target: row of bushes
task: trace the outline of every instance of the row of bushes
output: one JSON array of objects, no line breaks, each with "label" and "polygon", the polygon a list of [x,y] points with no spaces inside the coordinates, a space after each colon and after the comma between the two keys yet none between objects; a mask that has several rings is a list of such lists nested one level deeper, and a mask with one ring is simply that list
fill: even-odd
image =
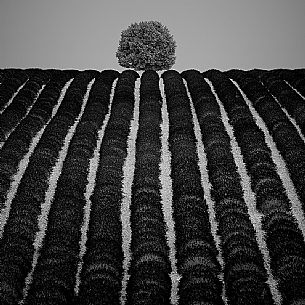
[{"label": "row of bushes", "polygon": [[132,235],[131,238],[131,252],[132,256],[129,270],[130,278],[127,284],[127,300],[126,304],[170,304],[171,286],[171,280],[169,275],[171,272],[171,268],[169,260],[169,249],[166,238],[166,227],[164,217],[162,210],[160,188],[160,170],[159,165],[161,161],[161,130],[160,126],[161,120],[161,95],[159,87],[159,79],[158,74],[154,71],[145,71],[142,75],[141,79],[139,113],[139,126],[136,141],[135,169],[132,187],[131,208],[130,206],[131,214],[130,218]]},{"label": "row of bushes", "polygon": [[[51,166],[49,157],[40,153],[36,153],[32,157],[22,178],[18,186],[17,192],[12,201],[8,219],[5,225],[0,247],[0,254],[1,276],[0,285],[3,290],[7,285],[10,289],[6,293],[2,293],[0,299],[2,304],[16,304],[22,297],[22,290],[24,285],[24,281],[28,273],[31,269],[33,255],[35,250],[33,244],[38,227],[38,217],[41,212],[41,206],[44,202],[45,198],[45,193],[48,188],[49,182],[49,177],[51,169],[46,166]],[[13,303],[4,303],[9,300]]]},{"label": "row of bushes", "polygon": [[[4,262],[6,267],[1,269],[1,287],[9,287],[11,288],[1,295],[3,302],[7,299],[14,299],[16,303],[22,296],[22,291],[25,278],[31,269],[32,259],[35,250],[33,245],[38,227],[38,217],[41,212],[41,207],[44,202],[49,183],[49,179],[52,169],[55,165],[66,136],[68,129],[73,122],[66,122],[64,117],[57,114],[50,122],[46,128],[38,144],[35,148],[33,153],[30,157],[29,162],[18,186],[17,192],[12,202],[8,219],[5,225],[0,248],[0,254],[1,266]],[[71,84],[72,87],[83,88],[84,93],[88,83],[83,82],[82,86],[76,83],[78,76],[77,76]]]},{"label": "row of bushes", "polygon": [[23,70],[19,69],[5,69],[3,73],[3,80],[1,81],[0,90],[0,111],[1,113],[6,106],[9,101],[20,87],[27,81],[29,77],[27,73]]},{"label": "row of bushes", "polygon": [[[55,164],[65,136],[80,110],[80,99],[89,80],[96,76],[85,111],[70,143],[50,213],[49,225],[39,261],[34,273],[34,281],[29,295],[30,303],[45,304],[47,299],[53,304],[68,303],[67,299],[72,298],[79,253],[80,224],[82,220],[88,164],[96,144],[97,136],[108,107],[110,88],[114,78],[119,74],[114,70],[98,76],[95,71],[87,71],[70,85],[70,101],[73,105],[62,107],[59,114],[50,122],[49,135],[45,132],[33,154],[15,197],[0,245],[1,280],[2,302],[15,303],[21,298],[24,279],[31,267],[35,234],[38,229],[37,221],[48,185],[48,179],[52,168]],[[265,283],[266,275],[246,206],[243,200],[239,177],[231,151],[230,140],[222,122],[218,104],[208,85],[198,71],[186,71],[182,75],[187,81],[200,125],[208,162],[208,168],[216,210],[216,217],[225,260],[225,278],[227,294],[230,304],[246,303],[251,296],[254,303],[263,301],[272,303],[269,288]],[[172,153],[173,206],[176,229],[178,268],[182,278],[180,286],[180,301],[187,304],[193,301],[212,301],[216,304],[222,304],[221,293],[222,286],[218,278],[220,270],[201,183],[196,146],[189,103],[181,77],[176,71],[167,71],[163,76],[170,121],[170,149]],[[126,71],[121,74],[115,93],[111,115],[102,143],[96,187],[91,199],[92,203],[87,246],[81,278],[80,293],[75,302],[81,304],[96,304],[103,301],[107,304],[118,304],[121,289],[123,256],[122,245],[121,211],[123,163],[126,158],[127,141],[134,105],[134,82],[138,76],[134,71]],[[142,76],[140,92],[141,97],[139,130],[137,140],[135,176],[132,193],[132,248],[133,256],[130,270],[131,278],[128,285],[128,302],[132,303],[147,299],[144,293],[158,294],[160,304],[168,302],[170,284],[168,275],[170,271],[163,216],[160,204],[159,181],[160,143],[160,98],[156,72],[146,71]],[[263,227],[270,250],[272,270],[278,277],[285,304],[295,297],[302,297],[302,288],[294,282],[304,282],[304,242],[296,223],[288,211],[288,203],[280,188],[272,185],[279,182],[270,159],[270,152],[264,145],[263,133],[255,127],[241,100],[226,84],[218,91],[225,106],[233,108],[229,113],[230,120],[246,161],[250,165],[252,178],[261,202],[268,212],[263,219]],[[288,131],[286,121],[274,120],[272,125],[279,138],[283,129]],[[271,96],[254,94],[257,107],[272,100]],[[293,147],[286,139],[281,145],[293,155]],[[249,78],[245,78],[251,91],[258,86]],[[45,107],[50,114],[51,104],[46,102]],[[230,100],[225,105],[225,95]],[[23,142],[14,142],[14,147]],[[27,75],[36,74],[34,70]],[[36,109],[37,100],[32,109]],[[247,123],[243,131],[243,122]]]},{"label": "row of bushes", "polygon": [[204,192],[201,183],[201,176],[198,164],[198,159],[194,129],[189,99],[182,78],[178,72],[170,69],[162,74],[169,118],[169,149],[171,153],[171,173],[173,189],[173,219],[175,224],[176,240],[177,270],[181,277],[179,285],[179,299],[181,304],[191,304],[204,302],[216,304],[223,304],[222,295],[222,283],[219,278],[221,271],[220,265],[217,259],[218,252],[211,231],[211,225],[209,219],[208,207],[204,197]]},{"label": "row of bushes", "polygon": [[0,115],[0,129],[4,134],[6,138],[9,134],[16,126],[22,118],[26,115],[28,111],[35,102],[37,98],[39,92],[44,85],[48,82],[51,77],[50,73],[49,73],[44,70],[40,70],[31,76],[23,87],[16,95],[13,100],[5,109]]},{"label": "row of bushes", "polygon": [[[121,217],[122,186],[123,176],[123,167],[127,154],[127,140],[129,132],[131,120],[133,116],[134,100],[134,95],[128,94],[134,91],[135,82],[139,75],[131,70],[125,70],[119,76],[114,92],[110,115],[101,144],[99,162],[97,170],[94,189],[90,198],[91,202],[91,206],[89,226],[87,234],[86,251],[84,256],[82,270],[80,276],[79,294],[76,300],[76,304],[120,304],[120,293],[122,288],[123,270],[122,230]],[[127,109],[124,111],[125,104]]]},{"label": "row of bushes", "polygon": [[[80,228],[83,217],[83,208],[85,204],[85,196],[90,159],[92,156],[96,145],[98,128],[100,128],[107,111],[107,101],[105,113],[100,113],[100,117],[93,117],[87,116],[93,111],[98,111],[99,86],[106,85],[105,98],[104,103],[110,97],[111,83],[104,83],[104,76],[108,76],[106,70],[96,78],[94,84],[91,89],[87,103],[82,117],[69,144],[68,152],[64,162],[62,171],[57,183],[57,187],[50,211],[47,233],[41,253],[40,259],[33,275],[33,283],[31,287],[27,301],[30,304],[38,301],[37,296],[42,290],[45,295],[52,295],[52,289],[57,289],[57,297],[61,297],[61,302],[65,303],[72,298],[75,281],[79,252]],[[64,255],[55,262],[49,263],[50,255],[61,255],[61,251]],[[54,268],[56,271],[46,280],[47,270]],[[62,268],[65,268],[66,272],[64,276],[58,271]],[[65,283],[57,282],[62,279],[67,279]],[[58,283],[57,287],[51,283],[54,281]],[[40,302],[46,302],[47,298],[41,299]],[[61,217],[57,216],[61,213]]]},{"label": "row of bushes", "polygon": [[[211,80],[217,94],[223,104],[229,119],[229,123],[233,128],[233,132],[236,140],[240,148],[247,171],[251,179],[251,186],[256,194],[256,205],[258,210],[262,212],[264,201],[269,198],[282,200],[289,211],[290,205],[280,178],[277,172],[276,167],[272,159],[271,152],[265,141],[265,137],[263,132],[257,125],[247,105],[242,96],[234,84],[222,73],[219,72],[206,75]],[[234,104],[234,97],[236,97],[236,104]]]},{"label": "row of bushes", "polygon": [[285,108],[291,117],[294,118],[297,124],[305,135],[305,106],[303,98],[294,90],[279,76],[279,72],[277,70],[273,70],[264,73],[260,79],[263,84],[268,90],[277,100],[283,108]]},{"label": "row of bushes", "polygon": [[305,211],[305,184],[304,180],[305,168],[305,144],[294,126],[285,114],[278,103],[274,99],[267,89],[250,73],[240,72],[239,74],[235,73],[234,79],[245,93],[262,119],[263,119],[266,124],[269,131],[272,136],[278,150],[285,161],[286,165],[299,197],[303,205],[303,211]]},{"label": "row of bushes", "polygon": [[43,135],[47,135],[44,137],[42,137],[38,144],[38,148],[47,148],[53,150],[59,151],[63,145],[65,137],[69,129],[74,123],[81,110],[83,99],[87,89],[88,83],[93,79],[93,74],[89,71],[83,71],[75,76],[75,77],[68,88],[64,97],[57,111],[56,115],[49,123],[46,127]]},{"label": "row of bushes", "polygon": [[[29,304],[37,303],[41,304],[50,302],[64,304],[73,298],[75,282],[75,278],[79,259],[79,243],[81,236],[81,226],[83,219],[83,211],[86,201],[85,195],[90,161],[93,155],[97,140],[97,136],[98,130],[101,126],[108,109],[111,87],[112,83],[105,82],[104,75],[108,76],[113,71],[103,71],[95,80],[90,92],[84,112],[69,144],[68,152],[64,161],[61,173],[57,182],[57,186],[48,217],[48,225],[46,234],[37,264],[33,274],[33,282],[30,288],[26,302]],[[100,117],[91,117],[87,115],[94,110],[98,111],[99,86],[105,86],[103,100],[99,102],[105,102],[105,111],[100,113]],[[57,291],[56,297],[51,296],[54,290]],[[59,270],[65,270],[64,274]]]},{"label": "row of bushes", "polygon": [[288,69],[284,69],[281,73],[280,75],[282,79],[286,81],[294,88],[304,96],[305,96],[305,75],[303,74],[302,73],[300,69],[296,69],[292,70]]},{"label": "row of bushes", "polygon": [[61,104],[58,109],[57,114],[66,118],[74,122],[81,109],[84,96],[86,92],[88,83],[94,78],[98,77],[98,71],[86,70],[84,72],[78,73],[69,87]]},{"label": "row of bushes", "polygon": [[[284,193],[283,188],[275,171],[274,166],[270,158],[265,158],[264,162],[257,162],[257,166],[250,170],[250,174],[253,179],[261,172],[261,182],[258,182],[253,188],[257,195],[257,199],[260,200],[260,192],[262,189],[265,195],[262,199],[262,205],[267,207],[263,209],[264,215],[262,219],[262,227],[266,234],[266,241],[269,251],[271,259],[271,268],[279,283],[279,289],[283,297],[283,304],[291,304],[291,301],[304,297],[305,259],[305,245],[303,235],[290,211],[291,207]],[[287,161],[287,155],[297,154],[300,149],[298,146],[294,147],[289,144],[287,139],[279,140],[284,137],[288,137],[290,142],[294,138],[298,140],[296,131],[291,128],[287,121],[283,121],[276,124],[273,128],[273,137],[276,143],[281,148],[280,151]],[[289,162],[287,163],[293,178],[294,182],[301,179],[301,174],[297,167],[302,168],[305,159],[301,158],[300,162],[294,165],[294,172],[289,167]],[[248,146],[252,146],[254,142],[259,143],[260,141],[262,147],[266,146],[258,136],[254,137],[247,133],[243,135],[248,138]],[[244,90],[242,79],[237,75],[239,87]],[[251,98],[252,91],[246,86],[245,94]],[[248,82],[254,83],[254,79],[248,78]],[[247,166],[249,163],[247,158],[244,158]],[[277,79],[274,75],[274,83],[277,83]],[[264,119],[264,113],[260,112],[259,113]],[[256,85],[262,91],[262,87]],[[248,152],[243,152],[244,156]],[[256,87],[253,85],[252,90]],[[296,155],[292,156],[296,159]]]},{"label": "row of bushes", "polygon": [[187,82],[201,130],[202,138],[208,159],[207,167],[212,187],[211,193],[212,197],[216,202],[229,197],[243,200],[243,193],[241,185],[241,179],[236,166],[233,155],[229,136],[226,131],[223,121],[222,121],[220,109],[215,97],[208,84],[198,72],[194,70],[189,70],[182,73]]},{"label": "row of bushes", "polygon": [[[216,99],[208,83],[205,81],[204,76],[195,70],[189,70],[182,73],[182,76],[186,79],[190,94],[193,102],[200,127],[207,160],[207,167],[212,188],[211,194],[215,204],[215,213],[218,226],[217,232],[220,238],[222,251],[224,262],[224,277],[226,288],[226,294],[229,304],[241,304],[245,303],[249,300],[256,304],[266,302],[266,304],[272,304],[272,300],[270,288],[266,285],[267,273],[264,267],[263,258],[258,246],[255,233],[242,192],[241,181],[233,156],[229,136],[226,131],[221,115],[220,109]],[[208,75],[210,77],[217,76],[217,71],[210,71]],[[228,105],[232,107],[235,105],[233,98],[229,100]]]},{"label": "row of bushes", "polygon": [[[3,146],[0,153],[1,178],[4,186],[1,190],[1,200],[5,200],[7,192],[10,186],[11,180],[17,169],[20,161],[27,152],[31,141],[34,135],[34,130],[33,125],[35,125],[33,120],[31,119],[30,115],[35,114],[36,110],[40,109],[36,102],[29,114],[20,124],[6,141]],[[60,78],[57,80],[54,79],[55,84],[59,82],[58,86],[64,85]],[[47,91],[49,87],[52,90],[52,84],[45,86]],[[51,152],[47,151],[46,154],[46,158],[48,158]],[[54,150],[54,148],[51,144],[49,149]],[[44,134],[44,138],[48,138],[48,135]],[[35,120],[40,122],[40,126],[41,124],[40,119]],[[44,92],[41,96],[45,96]],[[63,77],[63,81],[66,79]],[[58,88],[58,94],[60,92]]]},{"label": "row of bushes", "polygon": [[28,152],[33,139],[42,128],[46,125],[52,114],[52,111],[56,104],[60,95],[63,86],[68,80],[69,74],[63,73],[57,73],[46,85],[39,96],[36,102],[27,115],[10,134],[6,140],[0,151],[0,158],[1,188],[1,201],[4,202],[14,175],[16,174],[20,162]]},{"label": "row of bushes", "polygon": [[[262,229],[266,232],[265,236],[269,251],[271,260],[270,264],[273,272],[279,283],[279,289],[283,298],[283,305],[290,304],[300,299],[305,298],[305,247],[304,238],[300,230],[296,221],[290,211],[286,211],[279,209],[274,209],[262,219]],[[277,202],[277,208],[279,205]]]}]

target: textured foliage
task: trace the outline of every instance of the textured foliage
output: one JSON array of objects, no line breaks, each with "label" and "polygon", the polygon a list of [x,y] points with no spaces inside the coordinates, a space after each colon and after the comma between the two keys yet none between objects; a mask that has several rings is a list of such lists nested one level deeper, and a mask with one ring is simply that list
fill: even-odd
[{"label": "textured foliage", "polygon": [[[0,304],[83,305],[106,304],[113,305],[176,304],[191,305],[200,304],[229,305],[248,304],[281,305],[303,304],[305,299],[305,204],[305,145],[302,121],[303,96],[297,97],[291,90],[303,91],[301,73],[292,70],[252,71],[233,70],[225,72],[210,70],[202,73],[196,70],[178,71],[169,69],[160,75],[152,69],[139,74],[135,70],[115,71],[40,70],[0,69]],[[291,88],[281,80],[286,79]]]},{"label": "textured foliage", "polygon": [[143,22],[131,24],[126,30],[122,31],[118,49],[116,53],[116,56],[120,65],[127,68],[133,68],[136,70],[160,70],[169,69],[175,64],[175,53],[176,43],[173,38],[168,29],[159,22],[157,21],[143,21]]}]

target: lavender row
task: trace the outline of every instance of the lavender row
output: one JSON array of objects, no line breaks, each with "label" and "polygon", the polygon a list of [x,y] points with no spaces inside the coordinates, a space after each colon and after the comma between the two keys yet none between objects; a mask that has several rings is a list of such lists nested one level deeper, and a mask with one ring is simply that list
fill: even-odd
[{"label": "lavender row", "polygon": [[181,304],[193,304],[196,302],[210,302],[214,304],[223,304],[222,295],[222,284],[219,277],[221,272],[221,268],[217,259],[218,252],[211,231],[208,208],[201,183],[201,178],[196,147],[196,141],[192,119],[190,104],[182,78],[178,72],[170,69],[162,74],[169,118],[169,149],[171,153],[171,173],[173,189],[173,217],[175,225],[176,239],[177,266],[178,272],[182,276],[179,286],[179,299]]},{"label": "lavender row", "polygon": [[[44,202],[49,183],[49,179],[52,169],[56,162],[68,131],[69,127],[73,125],[73,120],[68,121],[63,115],[56,115],[47,126],[39,142],[29,160],[28,165],[22,177],[15,196],[12,201],[8,218],[4,228],[3,236],[0,242],[0,257],[1,273],[0,278],[1,302],[4,304],[10,304],[19,301],[22,297],[22,292],[25,278],[31,269],[33,255],[35,250],[34,245],[35,236],[38,229],[38,217],[41,212],[41,207]],[[88,82],[91,78],[90,73],[84,72],[77,75],[73,81],[59,109],[65,105],[64,101],[70,103],[74,90],[81,90],[79,98],[82,99],[86,89]],[[75,103],[81,104],[81,101],[74,100]],[[76,110],[75,116],[78,114]]]},{"label": "lavender row", "polygon": [[51,73],[44,70],[38,70],[31,75],[26,83],[20,91],[16,95],[12,101],[4,110],[0,115],[0,129],[6,138],[18,124],[22,118],[26,115],[28,111],[36,101],[36,99],[42,87],[48,82],[52,75]]},{"label": "lavender row", "polygon": [[304,135],[305,135],[305,106],[304,99],[293,89],[285,82],[285,80],[279,77],[279,73],[277,70],[274,70],[263,73],[260,77],[260,80],[263,84],[268,90],[278,101],[283,108],[287,110],[288,114],[294,119]]},{"label": "lavender row", "polygon": [[[25,70],[17,69],[4,69],[3,74],[3,80],[1,81],[0,90],[0,111],[2,111],[16,92],[18,89],[20,87],[27,81],[29,77]],[[2,130],[0,132],[0,140],[4,140],[6,138],[3,138],[4,134]]]},{"label": "lavender row", "polygon": [[161,161],[161,95],[159,87],[159,77],[157,73],[153,71],[147,71],[142,74],[141,79],[139,113],[139,126],[136,141],[136,149],[134,178],[132,186],[131,209],[131,218],[130,216],[132,234],[131,241],[131,249],[132,257],[130,267],[130,277],[127,288],[127,304],[170,304],[171,285],[171,281],[170,277],[171,269],[169,258],[169,249],[166,238],[166,227],[161,202],[160,185],[160,170],[159,165]]},{"label": "lavender row", "polygon": [[280,106],[265,87],[250,73],[240,71],[236,71],[232,76],[249,99],[254,107],[266,124],[269,131],[272,136],[278,150],[285,161],[288,171],[295,186],[299,197],[302,202],[303,211],[305,211],[305,183],[304,179],[305,169],[305,144],[292,123],[285,114]]},{"label": "lavender row", "polygon": [[80,280],[79,293],[76,299],[77,304],[110,304],[114,305],[120,303],[120,293],[122,288],[123,266],[122,235],[121,212],[123,165],[127,155],[127,142],[134,106],[134,92],[135,82],[138,77],[137,73],[130,70],[126,70],[121,73],[118,79],[113,98],[110,116],[101,144],[99,162],[97,170],[95,187],[90,198],[91,206],[89,226],[87,236],[86,251],[83,258],[83,264],[80,276]]},{"label": "lavender row", "polygon": [[[270,289],[266,283],[267,279],[267,273],[264,266],[263,258],[258,246],[254,228],[250,218],[246,204],[243,197],[243,191],[241,185],[241,178],[238,172],[234,159],[229,136],[223,123],[219,105],[209,85],[204,79],[203,75],[195,70],[189,70],[182,73],[187,82],[201,130],[202,138],[207,158],[207,166],[209,177],[212,187],[211,194],[215,204],[215,213],[218,224],[218,234],[220,238],[222,251],[224,262],[224,279],[226,287],[226,292],[229,304],[244,304],[247,300],[251,300],[255,303],[273,304],[271,293]],[[211,76],[216,73],[213,69],[207,76]]]},{"label": "lavender row", "polygon": [[14,176],[17,172],[20,161],[22,160],[29,151],[32,142],[34,138],[43,128],[51,118],[53,109],[56,105],[61,93],[61,91],[66,82],[70,79],[71,75],[63,72],[57,72],[51,79],[43,89],[36,102],[29,112],[27,116],[23,119],[6,140],[0,151],[0,162],[1,184],[1,190],[0,199],[3,204]]},{"label": "lavender row", "polygon": [[[283,304],[291,304],[292,300],[297,300],[304,297],[305,285],[304,287],[305,271],[305,247],[304,238],[298,226],[296,221],[290,213],[291,205],[286,196],[283,186],[277,173],[276,174],[275,166],[270,156],[270,151],[264,141],[263,136],[259,137],[259,134],[263,132],[258,130],[250,113],[250,111],[245,109],[244,114],[248,113],[247,124],[242,124],[239,128],[232,119],[232,124],[236,131],[236,137],[245,158],[245,162],[251,177],[252,187],[255,193],[262,212],[264,213],[262,224],[263,229],[266,233],[266,241],[270,253],[271,261],[271,267],[279,282],[279,289],[283,297]],[[224,76],[220,76],[219,82],[218,86],[227,84],[227,90],[224,92],[223,99],[230,96],[237,95],[242,99],[233,83]],[[286,130],[286,136],[289,136],[288,129],[281,129],[281,122],[285,126],[289,126],[286,117],[284,121],[279,121],[273,125],[273,136],[277,144],[280,137]],[[251,153],[251,147],[257,144],[261,155],[260,159],[251,163],[251,157],[256,154]],[[285,156],[290,150],[291,154],[296,148],[292,147],[285,147],[283,144],[280,151]],[[263,100],[254,104],[259,110]],[[261,87],[257,84],[261,94],[265,93]],[[243,87],[243,83],[238,82],[243,90],[248,88]],[[267,127],[272,128],[270,122],[267,121]],[[295,183],[297,175],[291,177]],[[245,127],[250,125],[248,122],[252,122],[252,127]],[[253,80],[252,88],[256,88]],[[291,140],[294,136],[292,128]],[[246,95],[251,91],[245,90]],[[297,134],[294,130],[296,139],[298,139]],[[264,118],[263,113],[259,114]],[[246,121],[242,119],[241,123]],[[278,129],[275,125],[279,125]]]},{"label": "lavender row", "polygon": [[[75,282],[80,250],[79,245],[81,234],[80,228],[83,220],[83,211],[86,200],[85,196],[90,160],[93,155],[97,140],[97,136],[98,130],[101,126],[108,109],[111,87],[116,74],[111,71],[103,71],[101,74],[96,76],[81,118],[70,141],[67,154],[63,164],[61,173],[57,182],[57,187],[52,202],[48,218],[47,232],[40,250],[40,255],[35,269],[33,275],[33,280],[24,304],[68,304],[73,297]],[[114,78],[109,80],[109,83],[104,79],[110,74]]]}]

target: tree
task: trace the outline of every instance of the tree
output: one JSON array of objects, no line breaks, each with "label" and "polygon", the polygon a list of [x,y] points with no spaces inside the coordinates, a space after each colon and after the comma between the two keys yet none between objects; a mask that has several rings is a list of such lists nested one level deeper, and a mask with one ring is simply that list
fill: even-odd
[{"label": "tree", "polygon": [[118,49],[116,53],[116,56],[120,65],[127,68],[132,68],[136,70],[162,70],[169,69],[175,64],[175,53],[176,43],[173,38],[168,29],[159,22],[157,21],[141,21],[143,22],[131,24],[127,29],[122,31]]}]

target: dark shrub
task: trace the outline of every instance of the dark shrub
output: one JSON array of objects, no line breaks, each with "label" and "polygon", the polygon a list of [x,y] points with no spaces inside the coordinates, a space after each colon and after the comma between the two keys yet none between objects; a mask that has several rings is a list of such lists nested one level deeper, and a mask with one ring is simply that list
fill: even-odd
[{"label": "dark shrub", "polygon": [[136,70],[157,70],[170,69],[175,62],[175,50],[176,44],[172,36],[167,28],[157,21],[143,21],[143,22],[131,24],[127,29],[121,32],[121,37],[116,55],[117,58],[120,65],[127,68],[133,68]]}]

